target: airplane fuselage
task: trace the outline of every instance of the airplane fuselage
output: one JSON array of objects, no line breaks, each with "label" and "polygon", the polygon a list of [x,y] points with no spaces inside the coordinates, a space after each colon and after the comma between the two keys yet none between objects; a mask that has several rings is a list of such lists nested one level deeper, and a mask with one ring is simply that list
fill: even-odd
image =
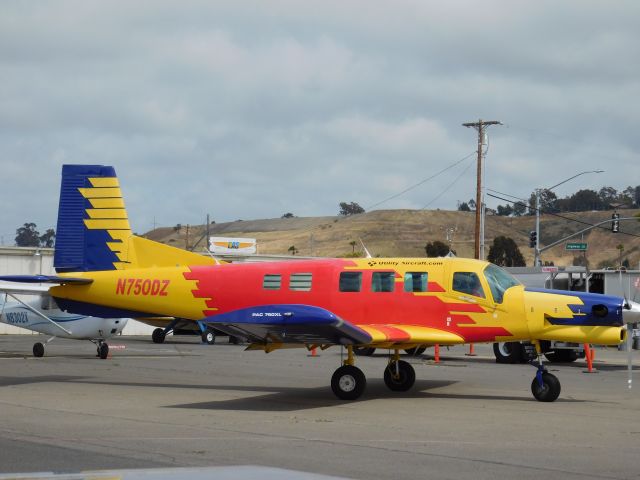
[{"label": "airplane fuselage", "polygon": [[[271,305],[307,305],[321,308],[366,331],[379,346],[403,343],[434,343],[432,338],[439,338],[442,344],[507,341],[532,338],[548,338],[581,341],[584,336],[581,326],[591,315],[590,295],[568,292],[544,296],[527,290],[512,279],[502,286],[495,278],[498,267],[482,262],[466,259],[389,258],[385,259],[341,259],[150,268],[78,273],[73,276],[94,279],[89,285],[54,287],[51,292],[63,309],[88,315],[133,316],[169,316],[194,320],[223,318],[227,315],[277,315],[277,312],[260,311],[255,308]],[[600,344],[619,344],[622,332],[608,327],[623,325],[619,299],[597,296],[596,302],[610,301],[605,318],[599,318],[597,325],[605,324]]]},{"label": "airplane fuselage", "polygon": [[[83,339],[106,339],[119,334],[127,323],[127,319],[115,318],[100,318],[64,312],[57,308],[49,309],[42,311],[45,315],[70,333],[66,332],[41,316],[19,303],[15,302],[7,302],[0,316],[0,322],[44,334],[62,338]],[[41,307],[41,302],[37,301],[23,302],[36,310]]]}]

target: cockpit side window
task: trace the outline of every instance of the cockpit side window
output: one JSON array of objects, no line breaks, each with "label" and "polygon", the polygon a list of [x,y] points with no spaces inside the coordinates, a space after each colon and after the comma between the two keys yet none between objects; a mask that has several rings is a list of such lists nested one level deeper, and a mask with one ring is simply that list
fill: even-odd
[{"label": "cockpit side window", "polygon": [[502,304],[506,290],[513,286],[520,285],[520,283],[510,274],[496,265],[490,264],[484,270],[485,277],[489,286],[495,303]]},{"label": "cockpit side window", "polygon": [[455,272],[453,276],[453,290],[459,292],[482,298],[486,298],[485,294],[477,274],[473,272]]}]

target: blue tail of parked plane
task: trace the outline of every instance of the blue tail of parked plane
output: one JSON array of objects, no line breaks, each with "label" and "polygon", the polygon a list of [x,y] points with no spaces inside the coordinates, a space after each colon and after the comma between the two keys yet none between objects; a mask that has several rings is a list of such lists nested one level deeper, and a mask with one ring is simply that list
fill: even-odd
[{"label": "blue tail of parked plane", "polygon": [[132,234],[117,177],[113,167],[96,165],[63,165],[54,264],[58,273],[67,272],[109,270],[120,269],[126,256],[128,241]]}]

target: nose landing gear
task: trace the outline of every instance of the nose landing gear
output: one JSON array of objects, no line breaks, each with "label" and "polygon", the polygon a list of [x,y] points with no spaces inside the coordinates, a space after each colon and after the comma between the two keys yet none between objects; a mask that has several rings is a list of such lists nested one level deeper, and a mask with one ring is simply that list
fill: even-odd
[{"label": "nose landing gear", "polygon": [[531,390],[535,399],[542,402],[552,402],[557,399],[561,391],[561,386],[557,377],[547,371],[543,364],[542,357],[542,350],[539,341],[533,341],[532,343],[535,347],[535,351],[538,360],[537,365],[533,359],[528,362],[538,369],[534,378],[531,384]]}]

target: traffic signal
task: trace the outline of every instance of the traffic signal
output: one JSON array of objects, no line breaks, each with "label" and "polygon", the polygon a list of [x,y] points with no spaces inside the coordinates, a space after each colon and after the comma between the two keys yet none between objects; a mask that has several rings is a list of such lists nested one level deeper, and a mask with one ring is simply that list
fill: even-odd
[{"label": "traffic signal", "polygon": [[612,215],[611,230],[614,234],[619,232],[619,220],[620,214],[618,213],[613,213]]},{"label": "traffic signal", "polygon": [[535,248],[537,245],[537,232],[535,231],[530,231],[530,240],[529,244],[530,248]]}]

